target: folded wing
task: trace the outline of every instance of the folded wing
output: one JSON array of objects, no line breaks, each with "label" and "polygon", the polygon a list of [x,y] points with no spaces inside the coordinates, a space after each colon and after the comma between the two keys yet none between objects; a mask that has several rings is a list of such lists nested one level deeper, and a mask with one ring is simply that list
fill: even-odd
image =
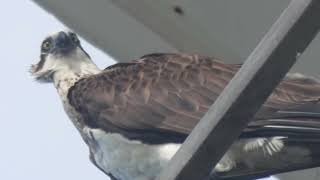
[{"label": "folded wing", "polygon": [[[138,60],[127,63],[117,64],[108,68],[101,73],[79,81],[70,91],[68,95],[70,103],[85,116],[85,120],[88,125],[102,128],[108,131],[121,131],[130,138],[146,140],[150,137],[160,140],[153,143],[161,143],[167,141],[183,141],[205,113],[240,67],[241,65],[225,64],[216,59],[195,55],[173,54],[153,54],[145,56]],[[320,111],[318,107],[320,95],[320,83],[316,80],[305,77],[295,76],[286,78],[275,90],[256,116],[245,132],[252,135],[257,135],[258,130],[262,134],[261,126],[264,131],[274,130],[282,125],[288,125],[295,122],[296,118],[301,118],[302,123],[316,121]],[[277,121],[279,126],[272,128],[272,124]],[[290,118],[290,122],[284,121]]]},{"label": "folded wing", "polygon": [[[108,68],[101,73],[81,80],[73,86],[68,95],[70,104],[83,115],[85,122],[88,126],[100,128],[108,132],[117,132],[128,138],[155,144],[173,142],[182,143],[224,88],[240,67],[240,65],[225,64],[214,58],[205,57],[196,55],[172,54],[151,54],[129,63],[120,63]],[[320,129],[320,82],[312,78],[300,76],[287,76],[280,84],[255,116],[253,120],[243,132],[240,138],[250,138],[272,136],[281,136],[286,137],[284,141],[288,148],[276,155],[262,162],[253,161],[253,167],[248,167],[239,165],[230,172],[219,175],[223,178],[258,177],[264,175],[311,167],[320,165],[319,143]]]}]

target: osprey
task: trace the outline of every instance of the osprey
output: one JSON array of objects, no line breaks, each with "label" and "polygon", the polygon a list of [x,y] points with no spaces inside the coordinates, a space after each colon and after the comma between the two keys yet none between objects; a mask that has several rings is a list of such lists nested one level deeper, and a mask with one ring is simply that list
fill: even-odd
[{"label": "osprey", "polygon": [[[97,67],[81,46],[76,34],[68,31],[61,31],[46,37],[41,46],[40,61],[31,67],[31,74],[40,82],[53,83],[62,101],[65,110],[89,148],[91,161],[100,169],[115,180],[153,180],[167,164],[191,131],[205,113],[240,67],[240,64],[225,64],[217,59],[198,55],[176,54],[150,54],[128,63],[118,63],[102,70]],[[238,177],[255,177],[294,170],[320,166],[320,148],[319,144],[320,126],[320,82],[316,79],[300,75],[286,77],[274,91],[238,139],[215,167],[213,172],[223,179]]]}]

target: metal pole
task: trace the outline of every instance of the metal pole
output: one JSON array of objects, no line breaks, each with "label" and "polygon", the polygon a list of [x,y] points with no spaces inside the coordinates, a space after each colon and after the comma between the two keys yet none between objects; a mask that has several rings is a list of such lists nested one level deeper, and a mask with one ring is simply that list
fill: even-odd
[{"label": "metal pole", "polygon": [[245,63],[206,114],[194,129],[180,149],[172,159],[167,167],[159,176],[156,180],[200,180],[205,178],[234,141],[235,141],[251,119],[281,80],[315,36],[319,30],[320,24],[320,0],[293,0],[289,5],[245,62]]}]

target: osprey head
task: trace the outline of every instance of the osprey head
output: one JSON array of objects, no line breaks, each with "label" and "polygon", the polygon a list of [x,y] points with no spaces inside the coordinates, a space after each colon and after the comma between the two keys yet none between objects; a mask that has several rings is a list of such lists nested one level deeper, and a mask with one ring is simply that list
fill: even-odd
[{"label": "osprey head", "polygon": [[36,64],[32,65],[30,70],[31,74],[35,77],[35,79],[41,82],[53,82],[54,74],[58,72],[62,72],[66,73],[67,72],[80,73],[83,65],[92,63],[89,56],[83,49],[80,44],[80,42],[76,34],[72,32],[68,31],[61,31],[53,34],[45,38],[41,46],[41,50],[40,61]]}]

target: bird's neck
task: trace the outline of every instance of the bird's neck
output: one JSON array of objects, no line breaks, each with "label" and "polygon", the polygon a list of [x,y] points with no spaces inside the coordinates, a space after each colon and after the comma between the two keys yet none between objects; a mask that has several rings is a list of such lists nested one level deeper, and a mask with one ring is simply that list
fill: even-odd
[{"label": "bird's neck", "polygon": [[58,92],[58,93],[62,99],[66,98],[68,92],[70,88],[71,87],[79,80],[83,78],[88,77],[90,76],[98,73],[102,71],[94,64],[92,63],[87,63],[87,64],[80,66],[77,70],[71,69],[63,69],[58,71],[54,73],[53,79],[54,85],[56,88]]},{"label": "bird's neck", "polygon": [[53,76],[53,81],[61,100],[62,100],[63,106],[66,112],[75,126],[78,130],[83,138],[87,143],[86,136],[82,133],[84,126],[83,119],[79,115],[73,108],[69,103],[68,96],[69,89],[78,81],[81,79],[98,73],[102,71],[97,68],[97,66],[92,63],[92,64],[85,66],[81,66],[81,68],[76,71],[68,69],[60,70],[55,72]]}]

